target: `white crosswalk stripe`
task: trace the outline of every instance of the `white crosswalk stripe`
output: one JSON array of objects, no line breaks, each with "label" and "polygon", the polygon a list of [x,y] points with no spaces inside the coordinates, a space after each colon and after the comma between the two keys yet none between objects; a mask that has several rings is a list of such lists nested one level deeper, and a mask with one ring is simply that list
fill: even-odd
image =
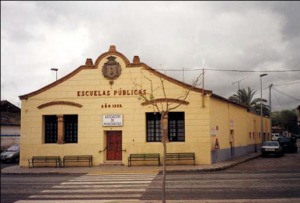
[{"label": "white crosswalk stripe", "polygon": [[110,200],[114,199],[127,200],[139,200],[157,174],[110,174],[108,175],[84,175],[56,185],[49,189],[44,190],[40,193],[35,195],[31,195],[29,198],[36,201],[42,202],[48,200],[74,200],[91,199]]}]

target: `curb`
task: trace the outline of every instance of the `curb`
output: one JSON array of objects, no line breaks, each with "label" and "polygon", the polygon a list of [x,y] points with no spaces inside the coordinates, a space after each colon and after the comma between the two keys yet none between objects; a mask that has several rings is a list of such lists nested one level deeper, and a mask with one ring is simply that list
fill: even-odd
[{"label": "curb", "polygon": [[[242,159],[242,160],[227,164],[227,165],[211,168],[196,169],[182,170],[176,170],[176,169],[168,171],[167,169],[167,173],[175,173],[182,172],[180,173],[189,172],[208,172],[219,171],[227,169],[237,165],[241,163],[243,163],[251,160],[261,156],[261,154],[257,154],[247,158]],[[162,172],[162,170],[159,170],[159,174],[163,173]]]},{"label": "curb", "polygon": [[[201,172],[211,172],[224,170],[245,162],[256,158],[260,156],[261,156],[260,152],[259,154],[252,155],[251,157],[248,157],[226,163],[226,162],[221,166],[213,166],[210,168],[205,168],[185,169],[174,169],[166,170],[167,173],[181,173],[196,172],[200,173]],[[53,174],[58,175],[85,175],[83,174],[92,175],[106,174],[123,173],[128,173],[128,174],[149,172],[149,170],[145,171],[141,170],[133,171],[127,172],[129,171],[115,171],[111,172],[107,171],[96,172],[98,171],[92,172],[82,172],[76,173],[71,171],[69,172],[62,171],[64,172],[55,171],[35,172],[3,172],[3,169],[1,169],[1,174],[10,175],[20,175],[24,174],[33,175],[37,175],[42,174],[49,175]],[[152,172],[154,172],[158,174],[162,174],[163,170],[161,169],[157,169],[159,170],[150,170]]]}]

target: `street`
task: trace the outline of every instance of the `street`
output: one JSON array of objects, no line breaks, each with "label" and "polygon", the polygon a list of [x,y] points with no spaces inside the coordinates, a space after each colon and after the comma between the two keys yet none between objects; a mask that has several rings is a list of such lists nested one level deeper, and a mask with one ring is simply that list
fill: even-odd
[{"label": "street", "polygon": [[[211,172],[172,173],[167,175],[167,190],[166,194],[167,200],[182,200],[182,202],[188,202],[194,200],[223,200],[228,202],[244,200],[267,202],[300,202],[300,152],[296,154],[286,154],[282,157],[278,158],[272,157],[264,158],[260,157],[238,165],[223,171]],[[117,200],[114,202],[133,201],[144,200],[148,202],[161,199],[161,184],[162,174],[136,174],[90,175],[86,174],[76,175],[60,175],[56,174],[46,175],[1,175],[1,203],[22,202],[45,202],[50,200],[58,202],[65,200],[72,203],[76,200],[105,200]]]}]

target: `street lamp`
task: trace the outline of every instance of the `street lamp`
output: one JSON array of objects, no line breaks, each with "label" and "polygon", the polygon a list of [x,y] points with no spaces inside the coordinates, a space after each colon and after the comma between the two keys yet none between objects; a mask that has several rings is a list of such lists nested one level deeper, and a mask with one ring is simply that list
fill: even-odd
[{"label": "street lamp", "polygon": [[57,73],[58,69],[56,68],[51,68],[51,70],[56,72],[56,81],[57,79]]},{"label": "street lamp", "polygon": [[273,85],[274,84],[270,84],[269,87],[269,105],[270,111],[269,115],[270,123],[270,137],[272,140],[272,120],[271,116],[272,112],[271,97],[271,89]]},{"label": "street lamp", "polygon": [[261,74],[260,77],[260,82],[261,96],[260,100],[261,100],[260,106],[261,116],[261,137],[262,143],[264,142],[263,127],[263,115],[262,100],[262,77],[269,75],[267,74]]}]

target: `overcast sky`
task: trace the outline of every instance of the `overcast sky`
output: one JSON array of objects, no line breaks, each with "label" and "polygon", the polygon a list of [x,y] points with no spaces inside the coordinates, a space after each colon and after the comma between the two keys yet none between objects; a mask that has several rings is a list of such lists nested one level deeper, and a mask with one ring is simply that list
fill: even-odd
[{"label": "overcast sky", "polygon": [[[46,2],[5,2],[1,1],[1,100],[7,100],[20,107],[20,101],[18,96],[32,92],[55,81],[55,72],[50,68],[58,68],[58,78],[63,77],[85,63],[86,58],[92,58],[94,63],[98,56],[107,51],[112,44],[131,61],[134,55],[140,56],[141,61],[147,64],[151,67],[179,80],[189,83],[204,69],[210,69],[205,71],[205,88],[211,90],[216,94],[227,98],[240,88],[250,87],[257,91],[256,97],[260,97],[260,74],[265,73],[259,71],[285,71],[283,72],[267,72],[268,76],[263,77],[263,97],[269,99],[269,85],[274,84],[272,91],[272,110],[293,109],[300,104],[300,2],[176,2]],[[221,70],[239,70],[237,71],[219,71]]]}]

